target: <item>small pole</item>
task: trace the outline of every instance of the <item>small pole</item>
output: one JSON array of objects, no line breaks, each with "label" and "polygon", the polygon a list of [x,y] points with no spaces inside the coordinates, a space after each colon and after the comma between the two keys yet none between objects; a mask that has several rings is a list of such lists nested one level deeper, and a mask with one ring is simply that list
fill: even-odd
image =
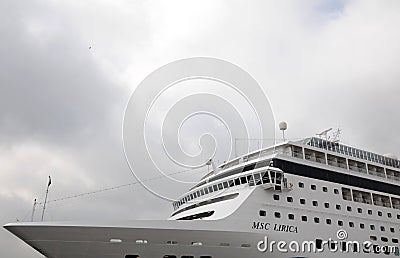
[{"label": "small pole", "polygon": [[32,223],[34,219],[34,215],[37,203],[37,199],[35,197],[32,211],[31,220]]},{"label": "small pole", "polygon": [[41,219],[41,221],[43,221],[45,209],[46,207],[47,199],[48,195],[49,187],[51,184],[51,178],[49,175],[49,179],[46,191],[45,200],[43,207]]}]

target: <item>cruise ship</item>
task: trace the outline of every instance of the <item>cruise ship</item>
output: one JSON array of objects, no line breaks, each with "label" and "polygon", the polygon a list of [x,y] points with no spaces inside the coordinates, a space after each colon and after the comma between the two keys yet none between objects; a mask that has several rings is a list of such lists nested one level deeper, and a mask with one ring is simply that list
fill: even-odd
[{"label": "cruise ship", "polygon": [[300,140],[284,142],[241,156],[217,166],[186,193],[173,203],[173,212],[169,218],[164,220],[124,221],[106,221],[101,223],[67,222],[23,222],[8,224],[4,227],[46,257],[67,258],[98,258],[102,257],[123,258],[201,258],[322,257],[394,257],[399,256],[400,222],[400,162],[394,155],[381,155],[318,137],[312,137]]}]

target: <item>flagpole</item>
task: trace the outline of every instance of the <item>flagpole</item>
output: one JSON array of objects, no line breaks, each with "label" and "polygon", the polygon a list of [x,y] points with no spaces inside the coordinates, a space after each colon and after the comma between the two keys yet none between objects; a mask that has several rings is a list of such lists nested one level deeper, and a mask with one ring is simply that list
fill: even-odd
[{"label": "flagpole", "polygon": [[37,199],[35,197],[34,201],[32,213],[31,217],[31,221],[32,223],[34,219],[34,215],[37,203]]},{"label": "flagpole", "polygon": [[45,200],[43,207],[41,219],[41,221],[43,221],[45,209],[46,207],[47,199],[48,195],[49,187],[51,184],[51,178],[49,175],[49,179],[46,191]]}]

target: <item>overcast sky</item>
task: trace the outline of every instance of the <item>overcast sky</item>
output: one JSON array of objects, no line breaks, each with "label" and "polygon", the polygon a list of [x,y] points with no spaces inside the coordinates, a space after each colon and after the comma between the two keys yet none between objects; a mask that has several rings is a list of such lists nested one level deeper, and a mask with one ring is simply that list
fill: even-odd
[{"label": "overcast sky", "polygon": [[[150,73],[161,66],[178,59],[195,56],[210,56],[233,62],[248,71],[262,86],[269,98],[277,121],[285,120],[290,125],[286,135],[290,138],[309,137],[329,127],[342,129],[342,142],[381,153],[392,153],[400,155],[399,120],[400,72],[400,2],[396,0],[378,1],[333,1],[329,0],[313,1],[124,1],[114,0],[70,1],[1,0],[0,8],[0,224],[22,220],[30,220],[33,198],[43,201],[48,174],[53,176],[49,200],[129,183],[135,182],[126,164],[122,146],[122,122],[127,101],[137,85]],[[171,204],[155,197],[137,184],[85,197],[50,203],[45,215],[46,220],[166,219],[171,211]],[[5,230],[0,229],[0,257],[42,257]],[[34,220],[41,218],[39,209]]]}]

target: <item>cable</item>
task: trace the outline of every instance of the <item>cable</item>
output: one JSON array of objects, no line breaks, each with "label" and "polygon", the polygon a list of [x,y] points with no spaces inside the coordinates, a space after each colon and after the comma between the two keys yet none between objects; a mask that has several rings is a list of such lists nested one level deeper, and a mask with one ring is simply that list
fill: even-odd
[{"label": "cable", "polygon": [[[82,193],[74,195],[53,199],[46,202],[48,203],[52,203],[81,197],[85,196],[99,193],[113,190],[138,184],[141,183],[139,181],[126,184],[101,189],[89,192]],[[157,180],[163,178],[167,176],[175,175],[185,173],[189,171],[193,171],[197,169],[188,169],[186,170],[180,171],[169,174],[156,177],[145,180],[142,180],[142,182],[145,182]],[[38,202],[37,205],[42,205],[45,203],[43,202]]]}]

